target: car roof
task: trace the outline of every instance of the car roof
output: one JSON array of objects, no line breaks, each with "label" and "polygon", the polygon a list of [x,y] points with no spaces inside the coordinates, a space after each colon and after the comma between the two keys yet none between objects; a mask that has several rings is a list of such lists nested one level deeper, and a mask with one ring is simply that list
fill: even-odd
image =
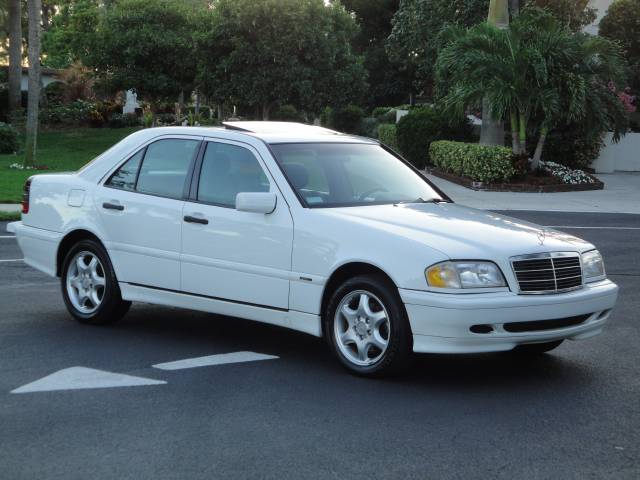
[{"label": "car roof", "polygon": [[148,129],[156,134],[173,134],[210,136],[213,132],[217,133],[226,132],[231,133],[234,137],[246,135],[259,139],[269,144],[288,143],[354,143],[377,144],[376,140],[342,133],[322,127],[293,122],[259,121],[232,121],[223,123],[223,127],[189,127],[173,126]]}]

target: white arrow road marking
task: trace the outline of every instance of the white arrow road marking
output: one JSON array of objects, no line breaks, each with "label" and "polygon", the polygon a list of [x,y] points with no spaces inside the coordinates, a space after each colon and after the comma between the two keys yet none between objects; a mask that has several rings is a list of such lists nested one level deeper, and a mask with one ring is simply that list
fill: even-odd
[{"label": "white arrow road marking", "polygon": [[83,367],[70,367],[56,372],[38,380],[15,389],[10,393],[26,393],[65,390],[88,389],[122,387],[166,384],[167,382],[158,380],[116,373]]},{"label": "white arrow road marking", "polygon": [[280,357],[252,352],[232,352],[234,353],[221,354],[192,358],[153,365],[154,368],[165,370],[177,370],[200,367],[207,366],[257,361],[276,359]]}]

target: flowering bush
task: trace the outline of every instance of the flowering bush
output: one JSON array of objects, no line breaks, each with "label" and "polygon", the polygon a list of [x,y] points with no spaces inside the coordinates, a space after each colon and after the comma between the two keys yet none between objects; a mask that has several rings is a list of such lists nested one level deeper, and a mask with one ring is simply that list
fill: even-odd
[{"label": "flowering bush", "polygon": [[553,162],[545,161],[547,162],[540,162],[540,165],[543,170],[560,179],[566,184],[571,184],[575,185],[580,184],[590,184],[595,182],[593,178],[582,170],[572,169],[563,165]]}]

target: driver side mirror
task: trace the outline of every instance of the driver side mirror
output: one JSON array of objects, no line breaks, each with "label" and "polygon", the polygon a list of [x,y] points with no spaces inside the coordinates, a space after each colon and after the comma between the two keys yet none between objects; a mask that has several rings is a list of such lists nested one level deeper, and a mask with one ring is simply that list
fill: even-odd
[{"label": "driver side mirror", "polygon": [[276,194],[272,192],[242,192],[237,194],[235,208],[239,211],[267,214],[271,213],[276,209],[277,198]]}]

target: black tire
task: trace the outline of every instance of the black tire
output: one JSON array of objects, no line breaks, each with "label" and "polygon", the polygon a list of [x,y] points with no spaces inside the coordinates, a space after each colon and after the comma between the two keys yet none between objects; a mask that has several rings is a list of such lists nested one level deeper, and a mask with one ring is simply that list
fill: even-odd
[{"label": "black tire", "polygon": [[[323,319],[323,332],[329,345],[342,365],[351,372],[360,376],[377,377],[395,375],[404,371],[409,365],[412,358],[412,338],[410,326],[404,306],[395,285],[382,275],[368,274],[354,277],[346,281],[334,291],[328,303]],[[387,348],[373,364],[364,366],[356,364],[352,361],[342,352],[337,343],[335,327],[337,309],[343,300],[351,294],[355,294],[359,291],[373,294],[387,312],[388,326],[384,327],[387,334]]]},{"label": "black tire", "polygon": [[[61,277],[61,289],[66,308],[73,317],[81,323],[95,325],[104,325],[111,324],[121,319],[128,312],[132,302],[122,300],[121,294],[114,270],[108,255],[103,246],[94,240],[86,239],[78,242],[68,251],[64,259]],[[101,301],[96,310],[90,313],[85,313],[76,308],[70,298],[67,289],[67,276],[71,262],[79,252],[88,252],[96,256],[100,261],[104,275],[105,283]]]},{"label": "black tire", "polygon": [[556,348],[563,343],[564,340],[559,340],[551,342],[541,343],[524,344],[516,346],[512,352],[520,354],[535,355],[539,354],[543,354],[552,350]]}]

